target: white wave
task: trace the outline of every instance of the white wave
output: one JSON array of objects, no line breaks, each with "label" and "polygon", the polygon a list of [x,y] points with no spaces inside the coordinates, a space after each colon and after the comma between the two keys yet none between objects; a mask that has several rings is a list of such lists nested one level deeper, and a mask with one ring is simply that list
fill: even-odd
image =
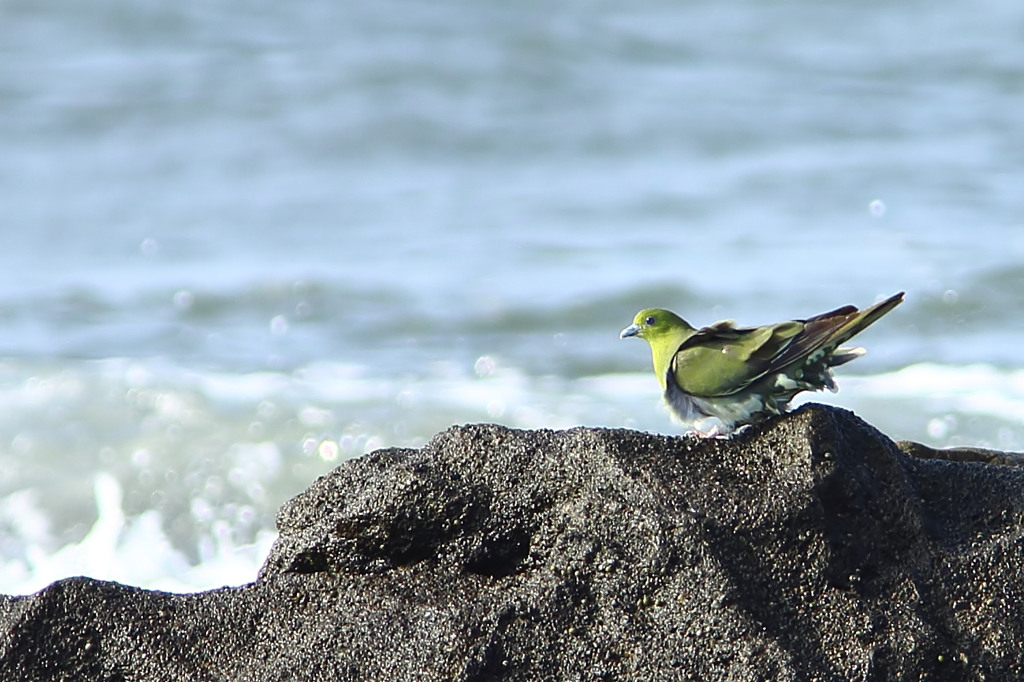
[{"label": "white wave", "polygon": [[[1005,369],[986,364],[955,366],[930,363],[918,363],[886,374],[840,377],[843,396],[855,396],[859,399],[892,400],[913,400],[930,409],[960,412],[964,414],[988,416],[1024,424],[1024,369]],[[817,400],[817,394],[804,394],[802,401]],[[828,401],[841,404],[842,396]]]},{"label": "white wave", "polygon": [[260,532],[254,545],[232,546],[226,527],[207,543],[199,564],[192,566],[183,555],[173,548],[162,529],[162,521],[158,511],[148,511],[128,522],[122,508],[122,488],[111,474],[98,473],[93,481],[98,518],[82,541],[49,552],[48,524],[28,493],[13,496],[4,501],[4,516],[12,515],[18,518],[19,539],[23,544],[23,555],[0,564],[0,593],[12,595],[31,594],[57,580],[73,576],[84,576],[147,588],[175,592],[190,592],[253,582],[276,536],[273,532]]}]

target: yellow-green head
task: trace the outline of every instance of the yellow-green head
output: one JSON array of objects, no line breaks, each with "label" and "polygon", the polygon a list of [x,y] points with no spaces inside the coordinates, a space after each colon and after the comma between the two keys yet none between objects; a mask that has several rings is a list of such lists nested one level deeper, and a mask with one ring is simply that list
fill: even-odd
[{"label": "yellow-green head", "polygon": [[637,313],[632,324],[621,331],[619,338],[638,337],[647,341],[651,347],[654,369],[664,390],[666,379],[666,373],[673,356],[683,341],[693,334],[695,329],[679,316],[668,310],[655,308],[648,308]]},{"label": "yellow-green head", "polygon": [[687,332],[693,331],[693,327],[677,315],[670,311],[656,308],[648,308],[637,313],[631,325],[622,330],[619,338],[625,338],[633,336],[637,336],[650,342],[657,339],[678,334],[680,330]]}]

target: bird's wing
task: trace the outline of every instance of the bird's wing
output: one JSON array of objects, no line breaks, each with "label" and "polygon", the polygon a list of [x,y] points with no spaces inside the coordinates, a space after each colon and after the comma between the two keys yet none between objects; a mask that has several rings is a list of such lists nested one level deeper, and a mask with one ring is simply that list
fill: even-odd
[{"label": "bird's wing", "polygon": [[831,354],[834,350],[902,302],[904,293],[900,292],[863,310],[849,305],[802,320],[796,320],[756,328],[736,328],[731,321],[723,321],[698,330],[679,346],[670,363],[669,371],[678,386],[688,394],[704,397],[728,396],[744,389],[762,378],[802,363],[816,353]]},{"label": "bird's wing", "polygon": [[850,309],[844,308],[806,320],[795,320],[762,327],[748,328],[735,328],[731,321],[720,322],[699,330],[680,345],[673,358],[670,369],[677,384],[684,391],[693,395],[710,397],[730,395],[747,387],[759,379],[780,370],[809,355],[826,344],[837,328],[847,321]]}]

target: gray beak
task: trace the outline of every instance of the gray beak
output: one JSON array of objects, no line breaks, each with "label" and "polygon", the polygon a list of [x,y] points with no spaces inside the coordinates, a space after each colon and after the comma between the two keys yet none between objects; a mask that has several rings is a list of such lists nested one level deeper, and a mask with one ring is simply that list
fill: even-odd
[{"label": "gray beak", "polygon": [[633,324],[623,329],[620,333],[620,339],[637,336],[641,330],[640,325]]}]

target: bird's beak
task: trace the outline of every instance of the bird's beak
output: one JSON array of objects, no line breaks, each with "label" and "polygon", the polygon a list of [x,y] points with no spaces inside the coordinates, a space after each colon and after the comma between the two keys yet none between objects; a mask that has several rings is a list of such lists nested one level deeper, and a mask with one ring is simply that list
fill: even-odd
[{"label": "bird's beak", "polygon": [[637,336],[641,330],[641,326],[636,324],[632,324],[621,331],[620,335],[620,339],[623,339],[629,337]]}]

